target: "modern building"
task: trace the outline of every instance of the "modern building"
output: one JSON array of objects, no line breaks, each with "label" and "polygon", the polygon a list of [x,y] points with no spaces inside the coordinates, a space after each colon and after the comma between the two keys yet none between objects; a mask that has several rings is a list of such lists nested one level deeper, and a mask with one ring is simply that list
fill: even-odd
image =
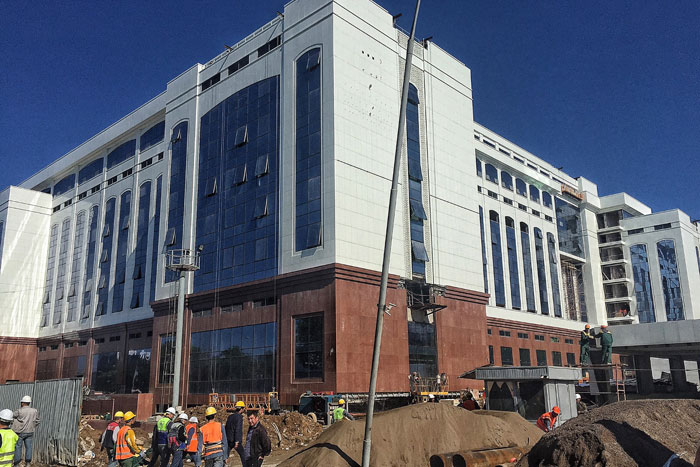
[{"label": "modern building", "polygon": [[[186,405],[205,402],[209,392],[242,393],[279,390],[282,404],[294,405],[303,391],[365,392],[368,382],[407,35],[394,25],[391,13],[369,0],[292,0],[276,18],[205,64],[197,64],[169,82],[160,94],[25,181],[0,193],[0,275],[2,381],[82,376],[95,392],[154,392],[156,404],[168,403],[172,389],[177,274],[165,269],[166,251],[201,248],[201,269],[188,275],[182,393]],[[625,194],[599,197],[595,183],[572,177],[474,121],[470,69],[430,41],[416,42],[409,92],[399,200],[392,250],[388,300],[393,306],[385,322],[378,392],[408,391],[410,371],[432,376],[445,372],[455,388],[468,384],[457,376],[480,365],[571,365],[578,359],[578,332],[586,321],[593,325],[700,319],[699,229],[682,211],[657,213]]]}]

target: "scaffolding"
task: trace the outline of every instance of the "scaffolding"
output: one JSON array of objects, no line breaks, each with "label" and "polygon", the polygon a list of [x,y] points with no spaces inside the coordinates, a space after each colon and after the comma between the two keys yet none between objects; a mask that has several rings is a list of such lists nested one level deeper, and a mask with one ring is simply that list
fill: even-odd
[{"label": "scaffolding", "polygon": [[620,363],[611,363],[607,364],[593,364],[581,365],[581,369],[588,374],[588,381],[591,395],[615,396],[618,402],[627,400],[626,391],[626,369],[627,365]]},{"label": "scaffolding", "polygon": [[567,316],[571,320],[582,321],[586,321],[587,317],[583,281],[583,272],[581,266],[568,261],[561,260],[564,286],[564,298]]}]

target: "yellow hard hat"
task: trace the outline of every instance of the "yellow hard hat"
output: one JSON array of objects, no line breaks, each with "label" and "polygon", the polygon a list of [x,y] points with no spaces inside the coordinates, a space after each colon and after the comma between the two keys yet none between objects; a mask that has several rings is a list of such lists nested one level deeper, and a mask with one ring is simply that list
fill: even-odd
[{"label": "yellow hard hat", "polygon": [[343,399],[341,399],[338,401],[339,405],[343,405],[345,404],[345,400]]},{"label": "yellow hard hat", "polygon": [[124,413],[122,411],[118,411],[114,414],[114,418],[122,418],[124,417]]},{"label": "yellow hard hat", "polygon": [[205,412],[205,415],[208,416],[213,415],[217,413],[217,410],[213,407],[208,407]]},{"label": "yellow hard hat", "polygon": [[237,401],[235,405],[236,408],[245,408],[245,403],[242,401]]},{"label": "yellow hard hat", "polygon": [[135,416],[134,412],[128,411],[124,414],[124,421],[128,421],[134,418]]}]

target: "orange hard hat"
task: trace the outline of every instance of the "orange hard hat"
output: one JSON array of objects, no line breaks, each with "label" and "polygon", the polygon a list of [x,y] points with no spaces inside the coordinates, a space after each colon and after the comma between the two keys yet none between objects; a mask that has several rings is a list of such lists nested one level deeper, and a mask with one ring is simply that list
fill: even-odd
[{"label": "orange hard hat", "polygon": [[585,329],[590,329],[591,325],[590,327],[590,324],[586,324],[585,327]]},{"label": "orange hard hat", "polygon": [[558,415],[561,414],[561,411],[559,407],[558,406],[554,406],[552,410],[552,412],[553,412]]}]

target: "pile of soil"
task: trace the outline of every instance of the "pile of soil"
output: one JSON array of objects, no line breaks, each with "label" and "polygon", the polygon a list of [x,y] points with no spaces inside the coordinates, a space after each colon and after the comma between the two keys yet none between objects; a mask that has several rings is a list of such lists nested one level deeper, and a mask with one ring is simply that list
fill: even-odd
[{"label": "pile of soil", "polygon": [[[108,464],[108,460],[106,451],[100,449],[100,438],[106,427],[109,422],[89,420],[83,417],[80,422],[78,442],[78,448],[79,460],[78,465],[82,466],[91,467],[104,466]],[[133,428],[135,433],[137,444],[142,445],[146,448],[151,447],[152,430],[143,427],[137,422]]]},{"label": "pile of soil", "polygon": [[700,440],[700,401],[690,400],[640,400],[614,403],[594,410],[568,421],[564,425],[545,435],[519,463],[517,467],[540,466],[623,467],[642,466],[657,467],[662,465],[674,454],[679,454],[681,458],[672,463],[672,467],[691,466]]},{"label": "pile of soil", "polygon": [[[433,404],[427,403],[407,406],[374,415],[371,456],[373,466],[408,466],[423,467],[429,464],[430,455],[471,450],[533,445],[543,434],[540,430],[515,413],[492,411],[469,411],[445,404]],[[365,422],[361,420],[353,421],[344,420],[334,424],[319,437],[315,443],[281,463],[280,467],[302,466],[307,467],[322,467],[359,466],[361,462]]]}]

